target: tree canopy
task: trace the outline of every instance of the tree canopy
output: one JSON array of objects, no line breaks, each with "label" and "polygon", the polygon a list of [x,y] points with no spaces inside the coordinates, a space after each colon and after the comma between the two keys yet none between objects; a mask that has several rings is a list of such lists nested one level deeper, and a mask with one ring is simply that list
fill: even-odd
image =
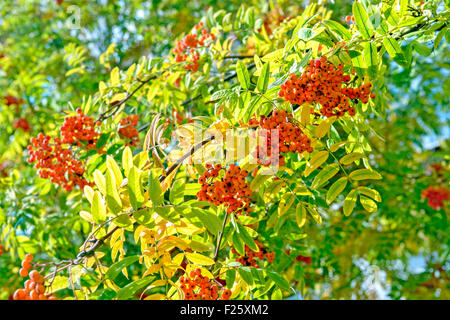
[{"label": "tree canopy", "polygon": [[449,50],[448,4],[443,1],[388,0],[326,1],[242,1],[50,0],[2,0],[0,8],[0,299],[60,299],[95,300],[128,299],[211,300],[222,299],[448,299],[449,211]]}]

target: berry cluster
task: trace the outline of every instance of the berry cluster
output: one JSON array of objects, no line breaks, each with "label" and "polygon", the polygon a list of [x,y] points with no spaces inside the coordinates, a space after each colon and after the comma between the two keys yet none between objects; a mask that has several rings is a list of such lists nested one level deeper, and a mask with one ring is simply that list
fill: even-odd
[{"label": "berry cluster", "polygon": [[[240,256],[234,260],[238,262],[239,262],[244,266],[249,266],[257,268],[258,266],[256,258],[258,258],[263,261],[265,257],[269,263],[273,262],[275,258],[275,252],[269,252],[264,248],[263,244],[256,240],[255,241],[255,242],[260,250],[255,252],[246,245],[245,246],[245,254],[244,256]],[[239,254],[233,247],[232,249],[232,253],[236,255],[240,255]]]},{"label": "berry cluster", "polygon": [[[279,165],[282,166],[285,164],[285,160],[284,155],[281,155],[280,152],[285,153],[291,152],[296,153],[301,153],[305,151],[312,152],[313,150],[310,139],[306,136],[296,123],[293,122],[293,117],[284,110],[275,110],[269,117],[261,116],[259,121],[254,118],[250,120],[249,125],[259,125],[261,129],[257,131],[258,136],[264,138],[264,144],[262,145],[258,144],[254,156],[261,165],[267,166],[276,161],[274,157],[278,157]],[[278,130],[278,142],[272,138],[272,130]]]},{"label": "berry cluster", "polygon": [[178,41],[174,50],[175,55],[175,59],[177,62],[190,61],[186,64],[185,69],[191,71],[197,71],[199,68],[199,63],[200,55],[197,49],[204,46],[208,41],[211,42],[216,39],[214,34],[209,33],[207,29],[203,27],[203,22],[199,22],[195,27],[196,31],[197,30],[201,29],[201,34],[200,38],[197,34],[189,34],[185,36],[182,40]]},{"label": "berry cluster", "polygon": [[1,243],[0,246],[0,256],[4,254],[5,253],[5,249],[3,245]]},{"label": "berry cluster", "polygon": [[7,95],[3,97],[6,101],[6,105],[8,106],[13,105],[19,105],[23,103],[24,102],[23,99],[14,97],[15,96]]},{"label": "berry cluster", "polygon": [[57,137],[51,144],[51,137],[40,132],[37,138],[32,137],[30,141],[32,143],[27,147],[31,156],[27,160],[28,163],[36,162],[35,166],[38,170],[38,173],[41,178],[48,178],[51,182],[59,184],[67,191],[71,191],[74,185],[78,186],[82,189],[89,184],[83,176],[85,170],[82,162],[73,158],[72,150],[63,147],[61,139]]},{"label": "berry cluster", "polygon": [[8,175],[7,171],[6,170],[8,167],[9,166],[5,163],[0,163],[0,176],[5,177],[9,176]]},{"label": "berry cluster", "polygon": [[358,88],[342,87],[344,83],[350,82],[350,75],[344,75],[342,63],[336,67],[330,63],[324,55],[320,58],[315,60],[311,60],[304,73],[299,78],[295,74],[291,74],[288,80],[282,85],[278,95],[294,104],[302,105],[304,103],[308,103],[313,104],[317,103],[321,105],[320,113],[326,117],[334,116],[339,117],[343,116],[347,111],[350,116],[355,115],[355,108],[350,105],[350,100],[356,103],[359,99],[362,103],[368,103],[369,97],[374,98],[375,94],[370,94],[372,84],[368,83],[362,85]]},{"label": "berry cluster", "polygon": [[62,143],[73,144],[81,147],[84,146],[89,150],[91,149],[95,149],[98,138],[100,134],[95,131],[95,126],[100,124],[94,124],[94,121],[88,116],[83,114],[82,110],[79,107],[76,111],[78,115],[66,117],[62,126],[60,129],[62,137]]},{"label": "berry cluster", "polygon": [[27,254],[22,262],[22,268],[19,272],[21,277],[25,277],[29,275],[29,279],[25,281],[24,285],[24,289],[20,289],[16,290],[13,296],[13,300],[57,300],[53,295],[45,295],[46,288],[44,284],[45,280],[42,276],[39,271],[33,270],[30,272],[33,256],[32,254]]},{"label": "berry cluster", "polygon": [[444,207],[444,201],[446,201],[450,200],[450,191],[446,188],[441,186],[437,187],[429,186],[429,187],[422,191],[422,197],[428,199],[428,205],[434,209],[437,210],[440,208]]},{"label": "berry cluster", "polygon": [[136,145],[138,141],[138,137],[139,133],[137,127],[139,119],[139,116],[135,115],[131,115],[124,118],[120,121],[120,126],[118,131],[119,135],[123,136],[125,138],[131,140],[125,144],[134,146]]},{"label": "berry cluster", "polygon": [[351,23],[356,21],[355,20],[354,16],[347,15],[345,18],[345,22],[347,23]]},{"label": "berry cluster", "polygon": [[196,271],[191,271],[189,276],[183,276],[179,278],[180,284],[179,288],[183,291],[185,296],[185,300],[229,300],[231,294],[231,290],[227,289],[223,289],[219,293],[219,286],[210,279],[208,277],[202,276],[200,268],[195,270]]},{"label": "berry cluster", "polygon": [[30,132],[31,130],[30,124],[29,123],[26,118],[22,118],[24,117],[20,118],[14,119],[13,124],[14,129],[20,129],[25,132]]},{"label": "berry cluster", "polygon": [[[220,164],[216,164],[213,168],[212,164],[208,163],[206,165],[206,170],[198,180],[201,185],[201,190],[196,194],[199,201],[207,201],[218,206],[224,203],[228,205],[227,209],[227,213],[231,213],[234,212],[239,214],[251,212],[249,205],[250,201],[249,197],[253,194],[249,186],[245,179],[248,175],[248,172],[233,164],[226,171]],[[221,176],[220,180],[218,179],[219,175]],[[225,170],[225,174],[221,172]]]},{"label": "berry cluster", "polygon": [[[294,259],[297,261],[307,263],[305,264],[310,265],[312,262],[312,258],[307,256],[299,255]],[[290,256],[291,251],[290,249],[286,249],[285,251],[288,256]]]}]

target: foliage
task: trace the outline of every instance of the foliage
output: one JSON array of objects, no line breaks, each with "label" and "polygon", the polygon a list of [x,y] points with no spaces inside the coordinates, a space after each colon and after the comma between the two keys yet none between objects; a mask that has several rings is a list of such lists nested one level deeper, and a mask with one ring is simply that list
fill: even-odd
[{"label": "foliage", "polygon": [[[358,1],[339,3],[312,1],[305,8],[292,1],[264,2],[254,1],[242,6],[238,1],[118,1],[7,1],[2,2],[0,85],[4,93],[0,106],[0,298],[6,299],[23,286],[19,264],[29,252],[35,256],[32,268],[40,270],[38,285],[58,299],[281,299],[291,297],[307,299],[374,298],[387,294],[392,298],[448,298],[447,284],[448,260],[448,141],[437,140],[448,132],[448,6],[441,1]],[[429,206],[427,191],[440,186],[439,205]],[[410,260],[419,256],[427,262],[419,273],[411,269]],[[254,151],[266,149],[269,159],[256,159]],[[430,138],[438,141],[430,148],[425,144]]]}]

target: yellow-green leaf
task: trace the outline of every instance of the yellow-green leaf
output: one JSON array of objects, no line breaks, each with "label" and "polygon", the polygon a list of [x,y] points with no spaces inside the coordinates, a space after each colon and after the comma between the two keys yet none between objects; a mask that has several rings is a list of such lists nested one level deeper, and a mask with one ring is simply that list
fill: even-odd
[{"label": "yellow-green leaf", "polygon": [[378,202],[381,202],[381,197],[378,191],[375,190],[367,187],[358,187],[357,190],[361,193],[372,198],[373,199]]},{"label": "yellow-green leaf", "polygon": [[346,197],[344,201],[343,210],[345,216],[349,216],[352,212],[355,206],[357,198],[357,194],[355,189],[352,189]]},{"label": "yellow-green leaf", "polygon": [[122,203],[117,189],[114,174],[111,169],[108,169],[106,173],[106,199],[107,205],[110,210],[113,214],[119,214],[122,208]]},{"label": "yellow-green leaf", "polygon": [[296,208],[296,221],[300,229],[301,228],[302,228],[306,222],[306,208],[300,203],[299,203]]},{"label": "yellow-green leaf", "polygon": [[114,176],[117,188],[118,187],[122,184],[123,180],[123,177],[119,167],[116,162],[112,157],[108,155],[106,160],[107,168],[111,170],[114,175]]},{"label": "yellow-green leaf", "polygon": [[103,203],[101,194],[97,191],[96,191],[93,196],[91,207],[91,214],[93,219],[95,223],[99,224],[103,223],[106,219],[106,209]]},{"label": "yellow-green leaf", "polygon": [[340,162],[345,165],[348,165],[357,160],[365,157],[366,156],[362,153],[357,152],[353,152],[351,153],[346,155],[340,159]]},{"label": "yellow-green leaf", "polygon": [[130,202],[133,208],[136,209],[140,208],[143,203],[144,203],[143,188],[141,182],[141,175],[140,170],[133,166],[129,169],[128,180],[128,185],[127,183],[129,194]]},{"label": "yellow-green leaf", "polygon": [[288,194],[284,194],[279,204],[278,209],[278,215],[280,216],[286,213],[290,208],[294,202],[295,200],[295,196],[291,193],[286,193]]},{"label": "yellow-green leaf", "polygon": [[331,126],[337,117],[333,116],[322,121],[316,128],[315,133],[316,137],[321,138],[325,136],[328,132],[329,131]]},{"label": "yellow-green leaf", "polygon": [[133,165],[133,157],[131,149],[128,145],[124,150],[122,156],[122,163],[126,177],[128,177],[129,171],[130,169]]},{"label": "yellow-green leaf", "polygon": [[377,210],[377,206],[376,202],[369,198],[363,195],[360,195],[360,201],[365,210],[371,213],[376,212]]},{"label": "yellow-green leaf", "polygon": [[327,204],[328,204],[332,203],[337,196],[344,190],[346,186],[348,181],[346,177],[342,177],[333,183],[327,193],[326,198]]},{"label": "yellow-green leaf", "polygon": [[328,159],[329,153],[326,151],[320,151],[314,155],[307,164],[304,172],[304,176],[306,177],[321,165]]},{"label": "yellow-green leaf", "polygon": [[328,182],[328,180],[335,176],[339,171],[339,165],[335,163],[328,165],[321,170],[314,179],[311,186],[311,189],[314,190],[324,185]]},{"label": "yellow-green leaf", "polygon": [[210,258],[205,256],[198,253],[185,252],[187,259],[193,263],[200,265],[211,265],[215,263],[213,259]]},{"label": "yellow-green leaf", "polygon": [[105,184],[106,186],[105,178],[101,172],[97,169],[93,172],[94,181],[97,187],[103,195],[106,195],[106,189]]},{"label": "yellow-green leaf", "polygon": [[377,180],[382,179],[382,176],[377,172],[373,170],[367,169],[359,169],[350,173],[349,177],[354,180],[362,180],[373,179]]}]

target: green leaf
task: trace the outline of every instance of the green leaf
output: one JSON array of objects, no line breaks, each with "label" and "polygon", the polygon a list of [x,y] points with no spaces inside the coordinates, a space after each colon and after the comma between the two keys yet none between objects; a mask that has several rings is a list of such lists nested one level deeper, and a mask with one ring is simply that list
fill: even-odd
[{"label": "green leaf", "polygon": [[112,280],[114,280],[119,274],[123,269],[139,260],[139,255],[135,255],[133,256],[127,257],[111,265],[111,267],[107,270],[106,274],[106,278]]},{"label": "green leaf", "polygon": [[402,52],[401,49],[401,48],[395,39],[389,36],[383,38],[383,43],[386,50],[391,57],[392,58],[393,58]]},{"label": "green leaf", "polygon": [[198,217],[203,224],[206,228],[211,234],[216,235],[219,233],[221,226],[219,218],[216,215],[209,211],[200,209],[192,208],[192,214],[193,212],[196,217]]},{"label": "green leaf", "polygon": [[343,211],[345,216],[349,216],[352,212],[355,206],[357,198],[357,194],[355,189],[353,190],[351,190],[344,200]]},{"label": "green leaf", "polygon": [[162,204],[163,202],[163,194],[161,184],[159,180],[154,171],[150,171],[149,178],[149,182],[148,191],[150,199],[152,202],[154,206],[158,206]]},{"label": "green leaf", "polygon": [[364,59],[367,67],[371,73],[372,78],[376,77],[376,73],[378,62],[378,58],[376,45],[374,43],[370,42],[366,42],[365,46],[364,47]]},{"label": "green leaf", "polygon": [[97,191],[95,191],[95,192],[92,199],[91,210],[91,214],[93,219],[96,224],[100,224],[104,222],[106,219],[106,209],[102,201],[102,199],[101,194]]},{"label": "green leaf", "polygon": [[252,237],[249,234],[246,229],[246,227],[242,226],[241,226],[238,222],[237,227],[238,225],[239,235],[244,242],[248,247],[254,251],[259,251],[259,249]]},{"label": "green leaf", "polygon": [[352,10],[353,14],[357,28],[363,37],[363,38],[368,39],[372,37],[373,35],[373,27],[369,19],[366,11],[363,6],[358,2],[360,1],[356,1],[353,3]]},{"label": "green leaf", "polygon": [[267,271],[268,276],[276,283],[276,285],[282,289],[286,290],[290,290],[290,287],[288,282],[283,276],[278,273],[271,271]]},{"label": "green leaf", "polygon": [[141,182],[141,175],[140,170],[133,166],[129,169],[127,188],[128,186],[129,196],[130,202],[133,208],[136,209],[140,208],[144,202],[145,201],[143,193],[143,188]]},{"label": "green leaf", "polygon": [[253,282],[253,277],[251,271],[249,267],[242,267],[238,269],[238,271],[243,280],[249,285],[253,285],[254,281]]},{"label": "green leaf", "polygon": [[311,186],[311,189],[314,190],[324,185],[328,182],[328,180],[335,176],[339,171],[339,165],[335,163],[328,165],[321,170],[314,179]]},{"label": "green leaf", "polygon": [[134,281],[119,289],[117,293],[116,298],[119,300],[126,300],[132,297],[140,290],[146,286],[150,283],[154,281],[155,277],[148,277]]},{"label": "green leaf", "polygon": [[233,246],[239,254],[239,255],[243,256],[245,254],[245,250],[243,242],[239,236],[239,235],[235,229],[232,236],[232,242]]},{"label": "green leaf", "polygon": [[249,89],[250,85],[250,79],[247,68],[242,61],[239,60],[236,65],[236,71],[238,79],[240,84],[243,89]]},{"label": "green leaf", "polygon": [[227,288],[231,289],[233,287],[236,276],[236,270],[234,269],[228,269],[226,272],[226,284]]},{"label": "green leaf", "polygon": [[259,76],[257,84],[257,88],[258,92],[263,93],[265,93],[268,87],[269,79],[269,73],[270,67],[269,63],[265,63],[263,67]]},{"label": "green leaf", "polygon": [[346,177],[342,177],[333,183],[327,193],[326,197],[326,201],[328,205],[332,203],[337,196],[344,190],[346,186],[348,181]]},{"label": "green leaf", "polygon": [[184,198],[184,192],[186,183],[185,183],[184,179],[177,179],[172,185],[172,187],[169,195],[169,199],[171,203],[175,204],[179,204],[183,202]]},{"label": "green leaf", "polygon": [[351,39],[352,35],[348,29],[339,23],[335,21],[331,20],[327,20],[323,21],[329,28],[337,33],[343,38],[347,40]]},{"label": "green leaf", "polygon": [[382,179],[382,176],[377,172],[373,170],[367,169],[359,169],[350,173],[349,178],[355,180],[362,180],[373,179],[377,180]]}]

